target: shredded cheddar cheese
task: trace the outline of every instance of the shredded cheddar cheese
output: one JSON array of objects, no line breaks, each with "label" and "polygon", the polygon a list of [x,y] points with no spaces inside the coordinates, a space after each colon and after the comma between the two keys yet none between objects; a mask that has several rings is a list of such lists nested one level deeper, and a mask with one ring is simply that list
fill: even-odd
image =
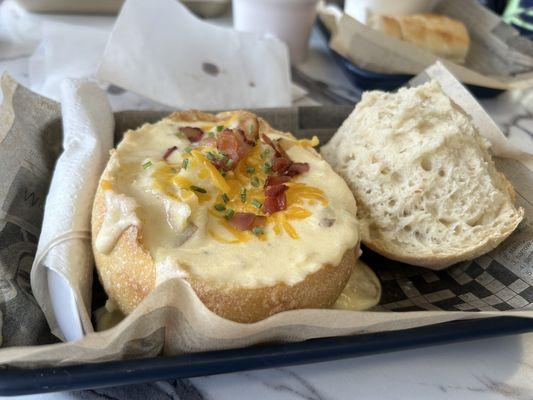
[{"label": "shredded cheddar cheese", "polygon": [[108,190],[112,189],[112,183],[110,181],[106,180],[101,180],[100,185],[103,190]]},{"label": "shredded cheddar cheese", "polygon": [[206,169],[211,179],[216,187],[223,192],[229,192],[230,188],[226,182],[224,178],[212,163],[204,156],[197,150],[192,150],[191,154],[194,158],[200,162],[202,166]]},{"label": "shredded cheddar cheese", "polygon": [[[260,234],[254,234],[249,231],[239,231],[227,221],[235,213],[252,213],[258,216],[266,216],[266,227],[271,226],[274,235],[281,235],[284,231],[291,239],[299,239],[298,233],[290,221],[307,219],[313,213],[305,206],[314,206],[319,202],[324,206],[328,206],[328,201],[323,191],[301,182],[290,181],[284,184],[289,187],[285,193],[287,205],[286,209],[275,212],[268,216],[262,208],[265,201],[264,185],[271,171],[270,158],[264,154],[272,155],[271,149],[267,154],[265,145],[257,144],[250,149],[246,157],[240,160],[233,170],[221,172],[211,161],[221,153],[210,144],[194,148],[187,157],[186,167],[167,164],[162,167],[157,167],[152,174],[155,186],[171,197],[190,203],[193,198],[197,198],[200,203],[214,199],[214,203],[209,206],[209,213],[219,229],[208,229],[208,233],[216,240],[223,243],[243,243],[255,238],[266,240],[267,234],[262,228]],[[227,119],[218,123],[204,123],[202,127],[210,130],[216,127],[233,128],[237,120],[234,115]],[[314,147],[320,143],[315,135],[312,139],[288,140],[303,147]],[[194,180],[194,176],[203,182],[208,181],[212,183],[209,190],[204,189],[201,184]],[[180,175],[179,170],[190,168],[185,176]],[[102,181],[102,187],[111,185]],[[191,175],[190,171],[194,171],[195,175]]]},{"label": "shredded cheddar cheese", "polygon": [[307,147],[315,147],[319,145],[319,140],[317,136],[313,136],[312,139],[303,139],[297,140],[297,143],[302,146]]}]

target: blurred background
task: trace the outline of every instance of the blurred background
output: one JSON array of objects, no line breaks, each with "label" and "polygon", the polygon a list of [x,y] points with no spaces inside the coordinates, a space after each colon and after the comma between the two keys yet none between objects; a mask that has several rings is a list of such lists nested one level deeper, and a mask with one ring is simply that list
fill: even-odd
[{"label": "blurred background", "polygon": [[523,145],[532,145],[533,140],[523,125],[514,128],[508,110],[517,109],[524,118],[530,115],[530,87],[533,83],[533,45],[529,37],[533,34],[533,1],[521,0],[402,0],[338,0],[332,1],[310,0],[159,0],[0,0],[0,70],[36,92],[59,101],[61,81],[66,78],[86,78],[96,80],[107,92],[114,110],[137,109],[167,110],[192,107],[206,109],[302,106],[322,104],[355,104],[364,90],[395,90],[436,61],[444,63],[481,101],[508,135]]}]

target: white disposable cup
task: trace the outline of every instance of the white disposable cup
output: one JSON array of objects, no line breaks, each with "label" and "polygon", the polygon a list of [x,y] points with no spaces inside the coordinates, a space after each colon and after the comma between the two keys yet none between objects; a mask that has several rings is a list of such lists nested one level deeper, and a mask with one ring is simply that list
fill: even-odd
[{"label": "white disposable cup", "polygon": [[344,12],[361,22],[366,23],[369,16],[373,13],[393,16],[414,14],[429,11],[434,4],[434,0],[345,0]]},{"label": "white disposable cup", "polygon": [[234,28],[239,31],[252,32],[262,34],[270,34],[285,42],[288,46],[290,55],[291,62],[294,66],[305,60],[307,54],[309,37],[316,15],[316,7],[319,0],[233,0],[233,18]]}]

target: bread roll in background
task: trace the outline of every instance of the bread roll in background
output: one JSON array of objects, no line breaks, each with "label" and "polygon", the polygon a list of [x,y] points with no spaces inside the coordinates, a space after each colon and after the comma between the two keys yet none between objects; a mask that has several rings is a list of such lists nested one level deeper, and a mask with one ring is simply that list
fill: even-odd
[{"label": "bread roll in background", "polygon": [[449,60],[459,64],[464,64],[469,49],[470,41],[468,30],[462,22],[442,15],[432,14],[413,14],[415,15],[401,16],[372,15],[369,19],[368,25],[372,28],[402,40],[409,42],[422,48],[438,56]]},{"label": "bread roll in background", "polygon": [[322,154],[347,181],[357,201],[362,240],[368,247],[389,258],[415,265],[439,269],[464,260],[474,258],[493,249],[512,233],[524,216],[523,209],[514,207],[514,190],[504,175],[498,172],[488,150],[490,144],[477,131],[469,116],[446,96],[437,82],[430,82],[415,88],[404,88],[395,93],[375,91],[365,93],[353,112],[326,146],[322,147]]}]

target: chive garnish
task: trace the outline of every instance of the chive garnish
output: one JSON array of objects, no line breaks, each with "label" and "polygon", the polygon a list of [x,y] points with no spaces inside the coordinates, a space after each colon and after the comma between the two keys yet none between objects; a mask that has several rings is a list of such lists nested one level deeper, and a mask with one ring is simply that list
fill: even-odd
[{"label": "chive garnish", "polygon": [[264,229],[262,227],[258,227],[258,226],[252,229],[253,234],[256,235],[264,234]]},{"label": "chive garnish", "polygon": [[186,170],[188,166],[189,160],[190,159],[185,158],[184,160],[183,158],[182,164],[182,168]]},{"label": "chive garnish", "polygon": [[145,169],[149,168],[154,164],[150,161],[148,161],[143,164],[142,165],[143,168]]},{"label": "chive garnish", "polygon": [[247,166],[246,168],[246,172],[250,174],[254,173],[255,172],[255,168],[251,166]]},{"label": "chive garnish", "polygon": [[262,203],[258,200],[257,199],[253,199],[252,201],[251,199],[251,204],[260,209],[262,207]]},{"label": "chive garnish", "polygon": [[264,163],[263,168],[264,173],[267,174],[271,171],[271,167],[270,163]]},{"label": "chive garnish", "polygon": [[213,207],[218,211],[224,211],[226,208],[227,207],[223,204],[217,204]]},{"label": "chive garnish", "polygon": [[229,202],[229,198],[227,194],[225,193],[224,192],[221,196],[221,197],[224,202],[225,203]]},{"label": "chive garnish", "polygon": [[268,149],[266,149],[262,151],[260,156],[263,160],[267,158],[268,157],[270,153],[270,149],[266,148]]},{"label": "chive garnish", "polygon": [[254,177],[251,178],[251,182],[252,186],[257,187],[259,187],[260,183],[258,178],[254,176]]},{"label": "chive garnish", "polygon": [[235,212],[231,209],[226,209],[226,211],[224,213],[224,218],[228,220],[229,220],[233,217],[234,213]]},{"label": "chive garnish", "polygon": [[207,190],[201,187],[193,185],[191,185],[190,188],[191,190],[201,193],[207,193]]},{"label": "chive garnish", "polygon": [[247,191],[246,188],[241,188],[240,195],[241,202],[244,203],[246,202]]},{"label": "chive garnish", "polygon": [[224,126],[223,125],[220,125],[216,126],[216,131],[219,132],[223,130],[224,128]]}]

